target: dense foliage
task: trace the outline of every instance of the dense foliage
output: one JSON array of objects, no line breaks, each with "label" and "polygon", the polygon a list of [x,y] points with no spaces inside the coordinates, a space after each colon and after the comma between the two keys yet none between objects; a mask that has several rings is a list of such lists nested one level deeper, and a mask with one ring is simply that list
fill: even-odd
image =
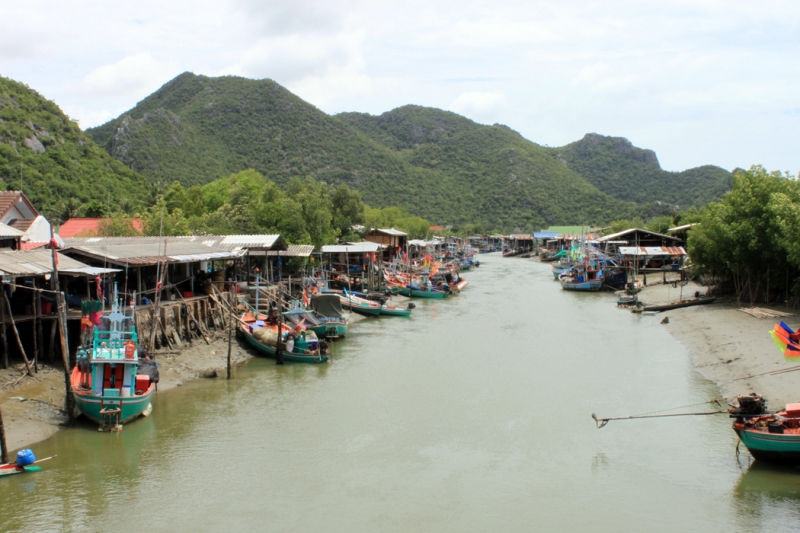
[{"label": "dense foliage", "polygon": [[595,134],[587,134],[582,140],[554,150],[567,165],[602,191],[616,198],[641,204],[657,201],[681,208],[699,207],[719,198],[731,188],[731,173],[721,168],[709,165],[678,172],[663,171],[654,152],[634,147],[627,139],[616,137],[607,137]]},{"label": "dense foliage", "polygon": [[76,213],[83,207],[89,214],[108,210],[109,205],[116,208],[120,198],[127,198],[130,203],[141,198],[146,187],[146,181],[99,147],[53,103],[25,85],[0,76],[0,179],[5,190],[22,190],[37,208],[50,219],[61,219],[64,213]]},{"label": "dense foliage", "polygon": [[[279,234],[291,244],[312,244],[318,247],[344,240],[359,241],[363,237],[353,229],[366,223],[374,227],[393,227],[410,233],[412,237],[424,237],[429,227],[428,221],[411,215],[399,208],[371,209],[364,205],[358,192],[350,190],[346,185],[330,186],[309,178],[293,178],[282,188],[251,169],[222,178],[201,187],[195,186],[186,189],[176,181],[156,198],[152,206],[136,213],[143,218],[144,235],[167,235],[212,234],[216,235],[256,233]],[[98,234],[108,236],[125,236],[137,234],[129,214],[119,211],[98,227]]]},{"label": "dense foliage", "polygon": [[789,175],[766,171],[763,167],[755,166],[748,171],[739,172],[733,176],[733,190],[719,201],[708,205],[703,211],[699,225],[690,230],[688,244],[690,255],[701,273],[711,277],[723,288],[731,288],[742,300],[753,301],[797,300],[800,290],[800,242],[797,237],[800,233],[800,182]]},{"label": "dense foliage", "polygon": [[[308,176],[331,185],[345,184],[361,193],[368,204],[378,207],[397,206],[442,225],[461,225],[468,223],[511,231],[526,231],[557,223],[605,223],[616,217],[651,216],[667,212],[652,204],[636,205],[628,198],[604,192],[568,166],[559,151],[538,146],[503,125],[483,126],[450,112],[410,105],[377,116],[355,113],[328,116],[271,80],[251,80],[235,77],[212,78],[184,73],[113,121],[87,132],[116,158],[156,182],[177,180],[185,187],[204,184],[250,167],[281,186],[297,176]],[[655,196],[645,192],[646,203]],[[628,172],[626,179],[637,178]]]}]

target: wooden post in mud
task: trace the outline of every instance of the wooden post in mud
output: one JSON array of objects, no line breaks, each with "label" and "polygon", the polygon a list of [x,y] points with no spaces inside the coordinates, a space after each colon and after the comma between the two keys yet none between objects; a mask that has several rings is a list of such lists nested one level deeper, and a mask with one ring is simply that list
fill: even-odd
[{"label": "wooden post in mud", "polygon": [[[3,368],[6,369],[9,367],[8,353],[7,332],[7,327],[5,309],[5,305],[0,305],[0,317],[2,320],[2,331],[0,331],[0,336],[2,336],[2,356]],[[0,287],[4,295],[5,293],[5,287]]]},{"label": "wooden post in mud", "polygon": [[233,319],[233,314],[232,309],[229,309],[228,339],[227,365],[227,379],[231,379],[231,361],[232,341]]},{"label": "wooden post in mud", "polygon": [[69,423],[74,423],[75,400],[72,393],[70,374],[69,354],[67,336],[67,315],[66,300],[64,295],[60,290],[58,275],[58,259],[52,226],[49,234],[51,234],[51,258],[52,262],[51,287],[56,293],[56,300],[60,338],[62,361],[64,369],[65,389],[66,394],[65,401],[65,410],[66,408]]},{"label": "wooden post in mud", "polygon": [[2,415],[2,413],[0,410],[0,463],[5,464],[9,462],[8,457],[8,450],[6,442],[5,432]]}]

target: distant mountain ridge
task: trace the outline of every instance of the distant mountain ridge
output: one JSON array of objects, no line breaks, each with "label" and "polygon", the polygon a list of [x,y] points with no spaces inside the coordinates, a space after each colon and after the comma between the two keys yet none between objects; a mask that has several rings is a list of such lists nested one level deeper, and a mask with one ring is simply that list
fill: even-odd
[{"label": "distant mountain ridge", "polygon": [[153,181],[171,182],[177,180],[185,186],[200,185],[251,167],[279,184],[296,175],[309,175],[329,183],[344,183],[362,192],[365,202],[376,207],[399,205],[436,223],[479,222],[509,230],[524,230],[552,224],[601,222],[655,212],[654,199],[687,207],[725,192],[719,186],[730,173],[712,166],[679,173],[661,171],[654,152],[633,147],[627,140],[590,134],[580,141],[561,148],[546,148],[529,141],[504,125],[484,126],[454,113],[410,104],[376,116],[358,112],[329,116],[273,81],[228,77],[211,78],[184,72],[123,115],[86,133],[118,160]]}]

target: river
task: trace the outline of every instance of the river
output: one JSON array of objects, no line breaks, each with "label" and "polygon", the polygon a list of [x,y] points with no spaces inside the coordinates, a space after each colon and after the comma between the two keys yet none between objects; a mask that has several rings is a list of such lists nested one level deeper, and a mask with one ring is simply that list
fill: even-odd
[{"label": "river", "polygon": [[615,309],[613,295],[567,293],[553,281],[546,263],[481,255],[482,266],[466,276],[472,284],[460,295],[443,301],[419,301],[411,318],[368,319],[352,325],[349,339],[335,343],[332,364],[276,366],[272,360],[255,359],[236,371],[235,380],[200,380],[157,395],[152,416],[129,424],[118,434],[99,433],[86,422],[33,447],[39,457],[59,454],[41,472],[2,480],[0,487],[0,531],[328,531],[332,532],[643,531],[795,531],[800,524],[800,477],[791,471],[750,464],[749,454],[735,455],[736,439],[725,416],[697,417],[613,422],[599,431],[590,416],[621,416],[704,402],[718,397],[716,387],[693,371],[687,352],[659,324],[659,320]]}]

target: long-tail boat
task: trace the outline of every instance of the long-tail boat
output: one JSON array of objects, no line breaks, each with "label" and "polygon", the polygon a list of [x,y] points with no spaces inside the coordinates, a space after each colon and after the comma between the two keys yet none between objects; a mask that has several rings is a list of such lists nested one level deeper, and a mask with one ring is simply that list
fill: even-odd
[{"label": "long-tail boat", "polygon": [[739,406],[728,411],[733,419],[733,429],[751,454],[757,460],[792,466],[800,465],[800,403],[787,404],[784,410],[776,413],[768,413],[765,409],[763,398],[755,394],[737,397]]},{"label": "long-tail boat", "polygon": [[71,382],[77,408],[90,419],[102,425],[121,425],[151,411],[151,399],[158,381],[158,363],[140,359],[137,333],[132,317],[124,314],[114,286],[115,296],[110,313],[101,317],[100,326],[94,328],[91,349],[80,348],[77,353],[77,365],[72,369]]},{"label": "long-tail boat", "polygon": [[27,449],[18,451],[16,463],[10,463],[0,464],[0,477],[41,471],[41,467],[36,465],[43,462],[58,457],[54,455],[40,460],[36,460],[35,456],[30,449]]}]

